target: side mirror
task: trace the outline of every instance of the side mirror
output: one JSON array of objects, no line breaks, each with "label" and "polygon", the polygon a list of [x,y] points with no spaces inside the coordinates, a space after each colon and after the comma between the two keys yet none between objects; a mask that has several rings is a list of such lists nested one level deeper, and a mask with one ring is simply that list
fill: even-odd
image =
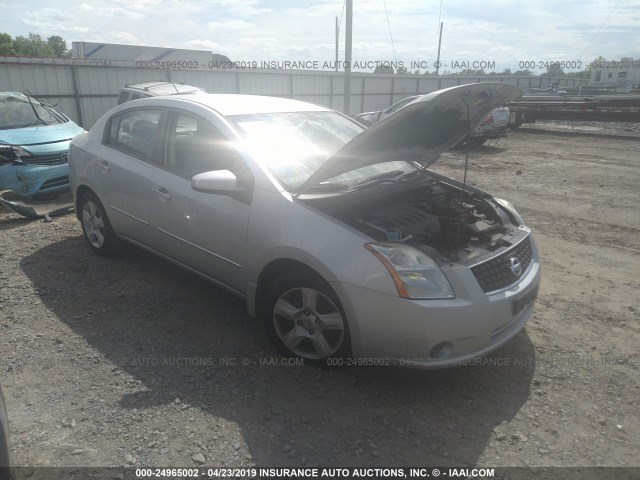
[{"label": "side mirror", "polygon": [[215,171],[203,172],[192,177],[191,182],[192,187],[194,190],[206,193],[221,194],[228,194],[237,190],[237,178],[235,174],[228,170],[217,170]]}]

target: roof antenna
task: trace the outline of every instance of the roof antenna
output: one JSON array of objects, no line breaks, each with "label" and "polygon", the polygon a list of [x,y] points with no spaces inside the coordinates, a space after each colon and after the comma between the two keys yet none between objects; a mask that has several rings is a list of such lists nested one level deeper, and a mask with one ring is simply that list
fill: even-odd
[{"label": "roof antenna", "polygon": [[178,93],[179,95],[180,92],[177,88],[174,82],[170,80],[170,82],[176,91],[176,93]]}]

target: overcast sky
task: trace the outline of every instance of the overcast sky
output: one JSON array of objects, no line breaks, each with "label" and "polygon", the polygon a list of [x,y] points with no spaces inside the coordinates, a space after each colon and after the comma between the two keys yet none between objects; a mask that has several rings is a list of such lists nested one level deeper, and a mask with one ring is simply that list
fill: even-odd
[{"label": "overcast sky", "polygon": [[[546,0],[538,1],[516,0],[461,1],[443,0],[440,14],[440,0],[386,0],[386,16],[384,0],[354,0],[353,61],[402,61],[409,67],[411,61],[436,61],[439,17],[444,23],[441,62],[450,69],[453,61],[494,61],[496,72],[508,68],[518,70],[520,61],[560,60],[589,62],[600,55],[612,60],[627,56],[640,58],[640,0]],[[35,32],[43,36],[60,35],[71,45],[71,41],[107,42],[209,50],[226,55],[233,60],[302,60],[333,61],[335,57],[335,18],[342,16],[344,0],[89,0],[76,2],[44,0],[0,0],[0,30],[15,36]],[[343,18],[340,39],[340,60],[344,59],[345,22]]]}]

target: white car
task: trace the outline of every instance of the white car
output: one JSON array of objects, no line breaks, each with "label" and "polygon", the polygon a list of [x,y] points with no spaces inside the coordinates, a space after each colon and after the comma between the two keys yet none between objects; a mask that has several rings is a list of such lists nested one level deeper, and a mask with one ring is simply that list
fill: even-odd
[{"label": "white car", "polygon": [[519,89],[508,85],[483,83],[444,90],[425,95],[368,129],[336,111],[296,100],[248,95],[195,95],[144,99],[117,106],[99,119],[89,133],[73,140],[70,153],[71,182],[78,216],[90,248],[100,255],[112,255],[120,239],[142,247],[238,295],[246,301],[248,313],[263,322],[273,342],[285,354],[332,366],[356,357],[359,362],[435,367],[451,366],[490,352],[517,334],[531,316],[540,278],[540,264],[533,235],[509,202],[425,168],[466,135],[468,114],[474,127],[495,107],[520,95]]}]

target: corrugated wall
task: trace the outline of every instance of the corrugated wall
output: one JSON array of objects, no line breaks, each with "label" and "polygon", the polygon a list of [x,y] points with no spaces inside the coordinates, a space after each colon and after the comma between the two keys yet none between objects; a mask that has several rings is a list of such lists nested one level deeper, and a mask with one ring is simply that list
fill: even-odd
[{"label": "corrugated wall", "polygon": [[[299,99],[343,111],[344,101],[344,82],[342,73],[327,71],[265,70],[163,70],[115,66],[107,67],[22,63],[4,56],[0,61],[0,91],[29,91],[53,104],[58,104],[59,109],[86,128],[90,128],[99,117],[116,104],[119,91],[124,85],[156,80],[166,80],[199,86],[212,93],[236,93],[270,95]],[[400,99],[410,95],[427,93],[455,85],[488,81],[508,83],[523,88],[544,88],[557,80],[561,86],[575,86],[586,84],[587,80],[561,78],[493,76],[473,77],[430,77],[411,75],[392,75],[353,73],[351,81],[351,114],[383,109]]]}]

